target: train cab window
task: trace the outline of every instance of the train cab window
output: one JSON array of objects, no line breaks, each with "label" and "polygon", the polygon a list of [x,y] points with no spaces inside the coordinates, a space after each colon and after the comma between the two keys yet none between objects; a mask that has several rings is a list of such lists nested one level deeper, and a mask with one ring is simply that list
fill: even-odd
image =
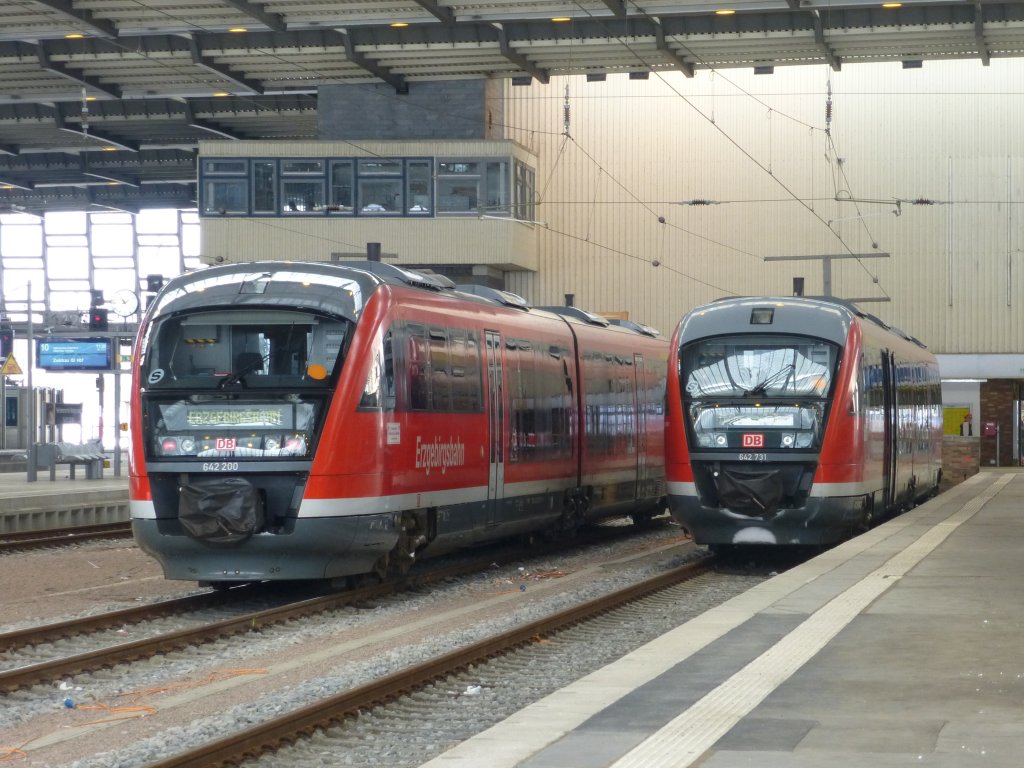
[{"label": "train cab window", "polygon": [[151,388],[184,388],[196,391],[232,388],[270,388],[327,387],[342,352],[348,324],[344,321],[295,311],[271,311],[226,310],[194,313],[160,320],[152,330],[150,348],[143,363],[144,385]]},{"label": "train cab window", "polygon": [[824,397],[829,393],[839,357],[839,350],[836,345],[820,340],[770,336],[766,334],[714,339],[700,342],[683,349],[683,382],[685,392],[692,397],[784,397],[801,396]]},{"label": "train cab window", "polygon": [[760,448],[807,449],[820,445],[828,410],[827,406],[840,355],[839,347],[826,341],[802,337],[755,334],[713,338],[683,348],[681,380],[687,402],[686,417],[693,441],[702,448],[735,450],[754,439]]}]

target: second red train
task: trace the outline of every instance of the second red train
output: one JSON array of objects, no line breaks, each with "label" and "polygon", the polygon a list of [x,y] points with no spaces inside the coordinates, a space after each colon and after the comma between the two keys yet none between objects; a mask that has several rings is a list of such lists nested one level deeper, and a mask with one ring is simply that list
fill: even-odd
[{"label": "second red train", "polygon": [[722,300],[692,309],[681,319],[671,343],[666,443],[670,507],[675,518],[701,543],[720,549],[749,545],[830,545],[842,540],[939,491],[942,472],[942,406],[938,362],[923,344],[847,302],[830,298],[748,297]]}]

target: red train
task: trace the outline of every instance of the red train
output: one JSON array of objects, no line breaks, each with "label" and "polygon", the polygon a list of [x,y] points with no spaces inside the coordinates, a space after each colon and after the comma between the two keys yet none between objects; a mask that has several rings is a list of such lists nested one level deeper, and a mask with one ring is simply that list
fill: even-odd
[{"label": "red train", "polygon": [[569,530],[599,517],[627,514],[644,519],[665,510],[664,398],[669,345],[643,326],[623,327],[571,308],[550,310],[532,308],[516,295],[477,287],[460,290],[445,278],[373,262],[339,264],[263,262],[209,268],[174,279],[158,295],[139,330],[134,371],[130,484],[133,531],[138,544],[161,563],[166,577],[220,585],[257,580],[313,580],[404,570],[421,556],[531,532]]},{"label": "red train", "polygon": [[666,469],[672,514],[700,543],[723,549],[746,544],[831,545],[937,492],[941,478],[942,414],[938,361],[921,343],[846,302],[829,298],[747,297],[722,300],[695,308],[683,317],[671,341],[666,438]]}]

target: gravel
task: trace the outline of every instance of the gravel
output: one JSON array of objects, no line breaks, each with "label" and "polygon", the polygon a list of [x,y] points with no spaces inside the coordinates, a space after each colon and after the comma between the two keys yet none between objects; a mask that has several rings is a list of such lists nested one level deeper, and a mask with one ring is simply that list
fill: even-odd
[{"label": "gravel", "polygon": [[[144,767],[166,756],[378,678],[499,631],[598,596],[675,567],[703,553],[683,543],[678,529],[668,525],[606,544],[543,557],[452,581],[428,591],[407,593],[358,608],[350,608],[151,659],[4,696],[0,714],[0,750],[24,749],[19,765],[121,768]],[[585,638],[566,641],[565,649],[530,662],[523,670],[482,671],[442,684],[409,714],[375,713],[336,739],[324,733],[293,748],[293,756],[265,757],[258,765],[346,765],[402,768],[417,765],[542,696],[603,665],[764,578],[763,574],[740,574],[697,591],[687,600]],[[123,607],[126,601],[155,600],[195,591],[194,583],[162,581],[158,567],[132,545],[84,544],[60,551],[5,556],[0,585],[20,583],[16,608],[6,616],[6,629]],[[53,568],[54,558],[75,568]]]}]

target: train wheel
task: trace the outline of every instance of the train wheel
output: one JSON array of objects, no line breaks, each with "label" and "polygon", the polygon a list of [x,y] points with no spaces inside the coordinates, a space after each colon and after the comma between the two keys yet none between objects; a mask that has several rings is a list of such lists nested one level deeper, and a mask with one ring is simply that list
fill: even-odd
[{"label": "train wheel", "polygon": [[586,498],[574,496],[565,500],[562,514],[551,530],[550,534],[553,539],[564,539],[573,537],[585,521],[585,516],[589,503]]},{"label": "train wheel", "polygon": [[637,528],[644,528],[649,527],[656,513],[651,511],[641,513],[636,513],[631,515],[633,525]]},{"label": "train wheel", "polygon": [[862,518],[860,532],[865,532],[871,529],[875,525],[874,505],[873,498],[869,498],[866,502]]}]

